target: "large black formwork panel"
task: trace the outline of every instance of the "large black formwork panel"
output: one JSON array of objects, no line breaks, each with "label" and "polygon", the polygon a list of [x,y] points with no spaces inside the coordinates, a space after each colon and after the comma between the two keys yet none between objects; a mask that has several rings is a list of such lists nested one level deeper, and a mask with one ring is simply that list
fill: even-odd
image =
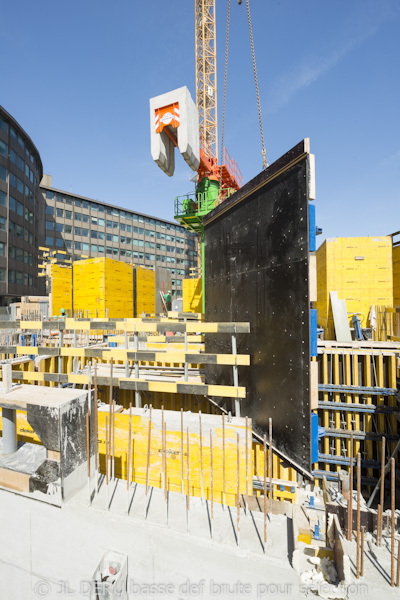
[{"label": "large black formwork panel", "polygon": [[[251,367],[239,367],[239,385],[246,386],[246,399],[241,400],[241,415],[253,418],[253,429],[261,435],[268,434],[268,419],[273,418],[273,445],[281,455],[309,475],[311,468],[310,349],[309,313],[310,309],[308,276],[309,270],[309,227],[308,210],[310,166],[309,141],[304,140],[205,217],[205,280],[206,320],[212,322],[250,322],[251,333],[237,335],[238,353],[250,355]],[[233,385],[232,367],[206,366],[207,383]],[[209,334],[206,338],[206,352],[232,353],[231,336]],[[221,403],[226,402],[230,410],[230,400],[215,399]]]}]

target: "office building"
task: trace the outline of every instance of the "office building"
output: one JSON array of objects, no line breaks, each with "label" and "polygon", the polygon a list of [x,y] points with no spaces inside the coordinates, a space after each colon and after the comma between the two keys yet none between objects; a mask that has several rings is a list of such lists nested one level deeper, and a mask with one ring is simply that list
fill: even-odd
[{"label": "office building", "polygon": [[197,240],[195,235],[174,222],[164,220],[142,213],[67,192],[53,187],[51,177],[45,174],[40,187],[42,202],[39,235],[40,245],[53,250],[63,250],[75,258],[105,256],[126,262],[151,268],[155,266],[166,267],[171,271],[172,290],[175,295],[181,295],[182,279],[190,276],[190,269],[197,266]]}]

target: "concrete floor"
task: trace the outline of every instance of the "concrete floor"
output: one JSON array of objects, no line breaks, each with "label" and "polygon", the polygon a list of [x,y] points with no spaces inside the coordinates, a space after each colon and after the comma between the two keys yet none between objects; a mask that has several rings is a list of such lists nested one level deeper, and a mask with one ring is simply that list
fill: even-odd
[{"label": "concrete floor", "polygon": [[[143,486],[132,485],[129,500],[129,516],[126,482],[117,480],[108,489],[103,481],[99,493],[89,507],[87,488],[61,508],[5,491],[0,491],[0,597],[8,600],[69,599],[91,598],[89,583],[104,552],[110,549],[128,554],[128,580],[129,598],[164,598],[173,600],[246,598],[303,598],[307,590],[301,590],[298,576],[290,566],[288,542],[291,538],[290,520],[282,515],[272,515],[268,522],[268,541],[265,554],[263,548],[263,513],[240,510],[240,541],[237,545],[236,510],[214,505],[213,540],[210,533],[209,505],[191,497],[188,517],[185,497],[170,492],[167,504],[161,491],[156,489],[149,492],[147,507]],[[398,589],[392,590],[385,581],[378,583],[375,578],[374,589],[367,585],[367,594],[358,593],[348,597],[376,598],[378,585],[380,598],[398,597]],[[106,510],[109,496],[111,509]],[[150,594],[149,585],[155,586]]]}]

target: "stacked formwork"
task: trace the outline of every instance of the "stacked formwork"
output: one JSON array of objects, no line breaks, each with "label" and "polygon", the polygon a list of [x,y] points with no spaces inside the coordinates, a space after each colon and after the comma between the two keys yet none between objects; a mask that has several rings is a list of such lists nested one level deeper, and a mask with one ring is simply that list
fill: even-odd
[{"label": "stacked formwork", "polygon": [[184,279],[182,283],[183,305],[183,311],[185,312],[202,313],[202,282],[201,278],[193,278],[191,279]]},{"label": "stacked formwork", "polygon": [[317,305],[319,325],[325,329],[325,339],[335,339],[335,334],[332,310],[330,303],[330,291],[337,291],[339,299],[345,299],[349,320],[354,313],[359,315],[363,327],[369,326],[369,317],[371,306],[376,305],[392,306],[393,298],[392,247],[392,240],[390,236],[384,237],[332,238],[326,239],[317,251],[317,288],[318,298]]},{"label": "stacked formwork", "polygon": [[50,287],[49,294],[49,312],[50,316],[59,315],[61,310],[64,309],[66,313],[72,316],[73,304],[72,281],[72,267],[56,264],[48,265]]},{"label": "stacked formwork", "polygon": [[156,293],[155,270],[147,269],[143,267],[135,266],[133,276],[135,284],[135,299],[134,316],[140,316],[143,314],[155,314],[156,310]]},{"label": "stacked formwork", "polygon": [[397,245],[393,245],[392,251],[393,255],[393,305],[399,307],[400,307],[400,243],[395,244]]},{"label": "stacked formwork", "polygon": [[337,480],[339,469],[350,469],[351,437],[353,437],[353,467],[356,461],[357,452],[361,452],[362,464],[362,483],[370,486],[376,484],[380,475],[382,438],[386,437],[386,460],[395,451],[399,438],[399,405],[397,397],[397,358],[400,347],[389,344],[373,347],[367,343],[358,345],[342,345],[331,342],[320,342],[318,355],[319,377],[319,398],[318,405],[319,423],[324,429],[323,436],[319,443],[318,463],[314,464],[314,476],[319,480],[325,475],[328,480]]},{"label": "stacked formwork", "polygon": [[125,263],[102,257],[75,262],[73,266],[74,312],[84,311],[94,317],[105,318],[121,318],[133,316],[133,285],[132,266]]}]

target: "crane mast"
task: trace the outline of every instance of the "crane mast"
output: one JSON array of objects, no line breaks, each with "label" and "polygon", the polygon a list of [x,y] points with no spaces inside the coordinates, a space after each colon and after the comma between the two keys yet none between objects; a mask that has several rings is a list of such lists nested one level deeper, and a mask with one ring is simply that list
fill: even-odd
[{"label": "crane mast", "polygon": [[196,102],[199,113],[199,123],[200,145],[206,156],[217,158],[218,144],[217,111],[217,76],[216,53],[216,27],[215,0],[195,0],[195,27],[196,79]]}]

